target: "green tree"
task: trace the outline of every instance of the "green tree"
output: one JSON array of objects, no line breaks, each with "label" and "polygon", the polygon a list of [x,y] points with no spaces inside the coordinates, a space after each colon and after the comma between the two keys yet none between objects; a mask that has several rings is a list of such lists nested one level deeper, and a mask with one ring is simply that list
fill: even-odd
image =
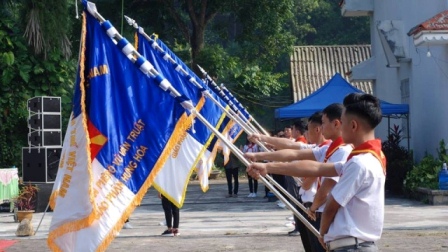
[{"label": "green tree", "polygon": [[27,121],[28,116],[27,105],[27,100],[35,96],[61,96],[63,104],[66,104],[66,111],[69,106],[71,98],[71,91],[74,79],[75,65],[75,61],[66,61],[60,50],[56,49],[50,50],[46,52],[46,59],[41,55],[36,55],[29,48],[23,36],[22,21],[19,14],[24,6],[17,3],[13,4],[2,2],[4,8],[2,10],[5,15],[0,21],[0,125],[0,167],[6,167],[13,165],[20,166],[21,160],[21,148],[28,146],[27,136],[28,132]]},{"label": "green tree", "polygon": [[310,30],[304,37],[303,44],[316,45],[339,45],[362,44],[370,44],[370,32],[369,17],[343,17],[340,10],[339,1],[325,0],[317,0],[318,7],[309,13],[309,25],[313,27],[314,31]]},{"label": "green tree", "polygon": [[45,59],[52,50],[57,49],[68,59],[71,55],[71,44],[68,35],[70,32],[71,22],[70,24],[68,12],[69,10],[67,0],[22,0],[20,6],[20,13],[23,18],[21,22],[25,22],[25,28],[24,35],[28,44],[33,50],[36,55],[42,55]]},{"label": "green tree", "polygon": [[[183,60],[190,63],[194,70],[197,63],[202,64],[205,68],[209,69],[211,74],[218,75],[221,80],[227,80],[228,75],[224,71],[232,71],[236,68],[245,69],[249,72],[260,71],[265,72],[258,77],[261,78],[274,70],[279,58],[283,55],[289,53],[296,39],[287,29],[291,23],[296,7],[296,1],[291,0],[273,1],[266,0],[226,1],[183,1],[165,0],[151,1],[135,0],[131,9],[137,9],[136,20],[142,15],[142,21],[138,21],[140,25],[146,28],[146,24],[166,42],[173,44],[173,42],[182,44],[187,43],[191,56]],[[265,81],[271,83],[272,78],[279,79],[274,75]],[[178,28],[175,30],[166,28],[174,26]],[[241,78],[247,79],[251,74]],[[141,13],[145,12],[145,18]],[[210,54],[216,50],[216,54]]]}]

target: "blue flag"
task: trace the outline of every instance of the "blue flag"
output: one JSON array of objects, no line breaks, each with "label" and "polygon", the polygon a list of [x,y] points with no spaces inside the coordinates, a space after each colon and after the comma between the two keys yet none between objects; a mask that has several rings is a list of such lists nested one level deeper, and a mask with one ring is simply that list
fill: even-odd
[{"label": "blue flag", "polygon": [[83,30],[81,40],[81,50],[73,102],[73,110],[65,138],[58,174],[51,197],[51,205],[54,210],[48,240],[50,249],[60,251],[86,251],[105,250],[143,197],[153,182],[155,177],[165,164],[179,140],[192,123],[192,118],[185,113],[185,109],[170,94],[159,87],[160,79],[150,77],[139,70],[140,65],[136,66],[123,52],[129,49],[129,45],[122,39],[116,45],[111,38],[116,31],[109,22],[99,23],[89,12],[84,12]]},{"label": "blue flag", "polygon": [[[171,155],[165,166],[156,178],[154,185],[157,189],[161,193],[177,206],[182,206],[190,176],[194,169],[196,169],[204,193],[208,188],[208,178],[216,156],[216,150],[214,152],[213,135],[211,130],[201,123],[195,123],[192,128],[188,130],[185,136],[177,146],[175,155]],[[179,91],[191,98],[193,103],[197,105],[197,109],[204,118],[214,127],[218,129],[225,117],[225,113],[210,99],[204,98],[203,92],[208,91],[202,81],[160,40],[148,40],[139,32],[137,32],[137,47],[139,52],[143,56]],[[226,105],[219,97],[214,94],[210,93],[224,108]]]}]

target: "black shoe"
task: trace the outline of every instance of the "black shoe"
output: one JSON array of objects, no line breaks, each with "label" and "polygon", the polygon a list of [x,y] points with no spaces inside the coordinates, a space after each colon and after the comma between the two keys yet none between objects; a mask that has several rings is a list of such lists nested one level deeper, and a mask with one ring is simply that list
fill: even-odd
[{"label": "black shoe", "polygon": [[291,236],[299,236],[300,234],[301,233],[297,230],[295,230],[288,232],[288,235]]},{"label": "black shoe", "polygon": [[233,195],[231,194],[229,194],[224,197],[229,198],[233,197]]},{"label": "black shoe", "polygon": [[173,237],[174,235],[173,231],[171,230],[166,230],[160,235],[162,236],[169,237]]},{"label": "black shoe", "polygon": [[234,194],[233,197],[236,198],[239,196],[236,194]]}]

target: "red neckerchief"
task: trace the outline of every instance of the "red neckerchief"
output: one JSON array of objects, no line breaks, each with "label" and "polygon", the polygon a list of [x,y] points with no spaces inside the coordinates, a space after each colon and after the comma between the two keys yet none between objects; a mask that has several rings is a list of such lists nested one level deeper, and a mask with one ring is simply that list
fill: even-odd
[{"label": "red neckerchief", "polygon": [[381,149],[382,148],[381,141],[382,140],[376,139],[372,140],[370,140],[365,142],[353,149],[349,156],[348,155],[347,162],[353,157],[353,156],[364,153],[370,153],[379,160],[381,164],[383,169],[383,172],[386,176],[386,158],[384,154]]},{"label": "red neckerchief", "polygon": [[303,136],[298,137],[295,141],[296,142],[301,142],[307,144],[307,141],[305,137]]},{"label": "red neckerchief", "polygon": [[255,144],[253,143],[249,143],[251,144],[247,145],[246,144],[247,148],[246,152],[250,152],[248,151],[251,150],[253,151],[254,146],[255,148]]},{"label": "red neckerchief", "polygon": [[331,156],[335,151],[339,149],[340,146],[344,145],[344,141],[343,141],[342,137],[338,137],[335,141],[333,141],[327,150],[325,155],[324,162],[325,164]]},{"label": "red neckerchief", "polygon": [[325,140],[325,141],[318,145],[318,147],[321,147],[326,145],[330,145],[332,142],[332,140]]}]

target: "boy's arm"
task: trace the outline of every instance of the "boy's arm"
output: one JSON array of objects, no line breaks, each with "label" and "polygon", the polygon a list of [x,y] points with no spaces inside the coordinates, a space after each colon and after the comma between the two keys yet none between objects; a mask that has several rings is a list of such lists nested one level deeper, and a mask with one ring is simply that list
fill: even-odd
[{"label": "boy's arm", "polygon": [[336,167],[340,168],[343,164],[338,162],[336,163],[321,163],[316,161],[306,160],[301,161],[286,163],[278,163],[274,162],[268,163],[254,163],[250,164],[247,168],[247,172],[253,177],[257,179],[261,176],[264,176],[268,173],[284,175],[292,176],[297,177],[317,177],[321,176],[328,177],[338,176],[336,171]]},{"label": "boy's arm", "polygon": [[310,207],[310,211],[313,212],[314,212],[321,206],[326,202],[328,194],[336,184],[336,181],[332,179],[328,178],[327,177],[321,185],[316,194],[312,204]]},{"label": "boy's arm", "polygon": [[262,142],[266,142],[269,145],[278,150],[285,149],[301,149],[302,144],[299,142],[295,142],[289,139],[285,138],[273,137],[260,134],[253,134],[248,137],[248,139],[252,142],[257,144],[257,140]]},{"label": "boy's arm", "polygon": [[323,238],[326,233],[327,233],[331,224],[332,223],[337,212],[340,207],[339,203],[334,199],[332,195],[330,195],[323,213],[322,216],[320,228],[320,233]]},{"label": "boy's arm", "polygon": [[289,162],[297,160],[315,160],[315,157],[313,153],[312,149],[297,150],[287,149],[283,149],[285,150],[281,150],[272,152],[251,152],[245,153],[245,157],[250,160],[253,161],[265,160],[272,161],[285,162]]}]

